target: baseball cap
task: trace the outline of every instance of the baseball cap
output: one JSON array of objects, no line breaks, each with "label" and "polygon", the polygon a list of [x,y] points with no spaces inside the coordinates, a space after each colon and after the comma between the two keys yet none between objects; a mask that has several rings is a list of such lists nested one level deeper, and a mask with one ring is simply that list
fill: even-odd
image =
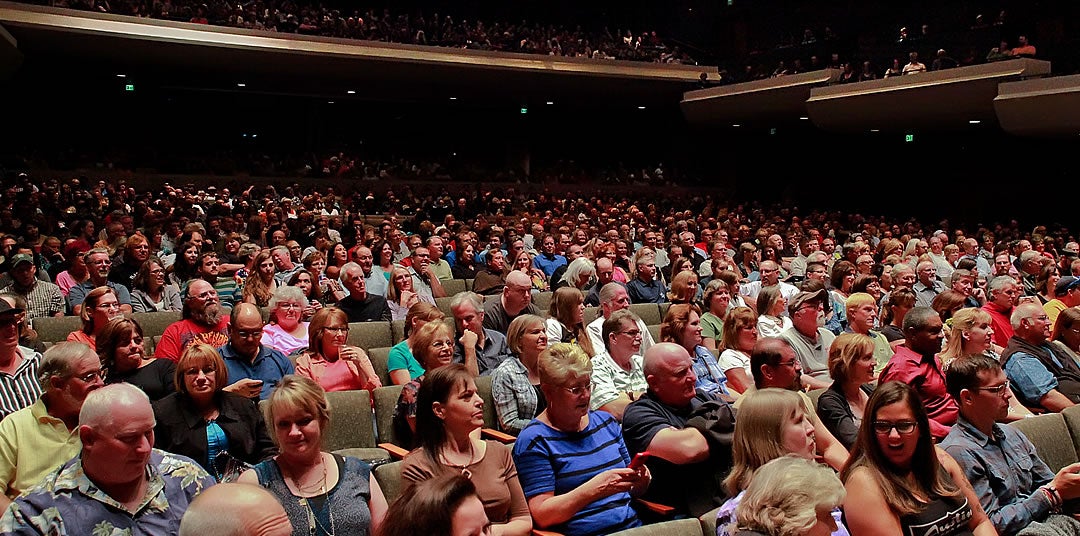
[{"label": "baseball cap", "polygon": [[789,313],[793,314],[801,308],[805,304],[809,302],[820,302],[823,304],[827,303],[828,299],[828,291],[824,289],[821,289],[813,292],[799,292],[790,301],[788,308]]},{"label": "baseball cap", "polygon": [[16,267],[23,262],[27,262],[33,264],[33,257],[30,255],[25,253],[21,253],[15,255],[11,257],[11,261],[12,267]]},{"label": "baseball cap", "polygon": [[24,312],[24,309],[11,306],[6,299],[0,299],[0,315],[9,314],[18,314]]},{"label": "baseball cap", "polygon": [[1080,278],[1072,276],[1062,276],[1055,286],[1055,295],[1060,296],[1064,294],[1073,288],[1080,286]]}]

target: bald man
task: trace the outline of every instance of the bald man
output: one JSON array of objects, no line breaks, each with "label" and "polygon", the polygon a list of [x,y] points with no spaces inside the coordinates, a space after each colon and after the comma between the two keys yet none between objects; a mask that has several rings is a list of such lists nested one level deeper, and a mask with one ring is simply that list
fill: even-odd
[{"label": "bald man", "polygon": [[498,300],[486,300],[484,307],[484,314],[483,327],[496,331],[505,335],[510,323],[516,318],[524,314],[541,315],[539,311],[531,302],[531,295],[532,283],[530,277],[522,271],[516,270],[511,272],[506,276],[505,285]]},{"label": "bald man", "polygon": [[631,455],[648,450],[651,455],[647,463],[654,479],[645,497],[674,507],[678,513],[697,517],[723,503],[725,495],[717,475],[725,475],[731,467],[731,441],[735,420],[733,409],[716,394],[695,389],[696,375],[693,369],[693,360],[684,347],[671,343],[659,343],[646,350],[643,367],[648,389],[642,396],[627,406],[623,416],[624,439]]},{"label": "bald man", "polygon": [[285,511],[276,498],[263,488],[251,484],[231,483],[223,483],[211,487],[196,498],[184,514],[179,529],[179,536],[287,536],[291,534],[291,526]]}]

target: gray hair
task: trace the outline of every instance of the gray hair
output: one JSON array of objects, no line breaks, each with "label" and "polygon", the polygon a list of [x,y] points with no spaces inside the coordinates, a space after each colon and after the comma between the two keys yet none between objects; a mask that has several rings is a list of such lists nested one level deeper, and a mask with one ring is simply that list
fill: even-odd
[{"label": "gray hair", "polygon": [[450,307],[451,311],[458,308],[462,305],[467,303],[473,307],[475,311],[480,312],[484,311],[483,300],[478,294],[468,291],[463,291],[454,295],[450,303]]},{"label": "gray hair", "polygon": [[993,299],[997,292],[1002,290],[1009,285],[1017,285],[1016,279],[1010,276],[997,276],[990,280],[987,286],[987,292],[990,298]]},{"label": "gray hair", "polygon": [[279,252],[283,253],[291,258],[291,253],[286,245],[278,245],[270,249],[271,253],[275,252]]},{"label": "gray hair", "polygon": [[[342,266],[340,272],[340,276],[343,284],[347,285],[357,277],[363,277],[364,272],[361,266],[354,262],[350,261]],[[353,273],[358,273],[358,276],[349,275]]]},{"label": "gray hair", "polygon": [[1045,312],[1042,306],[1034,303],[1024,303],[1015,307],[1010,317],[1010,323],[1014,330],[1019,329],[1023,321],[1034,317]]},{"label": "gray hair", "polygon": [[[843,502],[846,492],[843,484],[831,469],[808,460],[794,456],[786,456],[770,461],[757,469],[734,513],[735,523],[731,526],[768,534],[805,534],[817,521],[817,510],[835,509]],[[730,532],[738,532],[733,527]]]},{"label": "gray hair", "polygon": [[950,281],[950,285],[954,285],[959,282],[962,278],[967,277],[973,277],[974,275],[971,271],[964,269],[955,269],[951,276]]},{"label": "gray hair", "polygon": [[577,280],[584,274],[589,274],[590,277],[595,276],[595,267],[592,261],[585,257],[579,257],[570,263],[565,271],[561,281],[567,283],[574,288],[578,288]]},{"label": "gray hair", "polygon": [[1036,258],[1041,256],[1040,252],[1033,250],[1029,250],[1022,252],[1019,256],[1019,262],[1022,267],[1026,263],[1036,259]]},{"label": "gray hair", "polygon": [[620,288],[624,288],[622,284],[614,281],[606,284],[601,288],[599,295],[599,300],[601,304],[609,302],[614,298],[615,294]]},{"label": "gray hair", "polygon": [[79,425],[93,428],[112,424],[113,410],[116,404],[127,405],[134,405],[145,404],[149,409],[150,400],[144,391],[135,385],[125,382],[121,382],[104,386],[88,394],[80,409],[79,418]]},{"label": "gray hair", "polygon": [[933,308],[924,306],[919,306],[911,309],[905,316],[903,322],[903,331],[906,333],[912,330],[923,329],[929,322],[931,318],[941,318]]},{"label": "gray hair", "polygon": [[72,363],[86,356],[97,356],[96,352],[87,345],[81,342],[59,342],[47,350],[43,355],[38,371],[38,380],[43,392],[47,392],[50,387],[49,383],[52,377],[58,376],[67,378],[72,374]]},{"label": "gray hair", "polygon": [[303,308],[307,308],[309,304],[301,289],[295,286],[286,285],[278,287],[272,296],[268,304],[268,308],[271,312],[275,311],[279,302],[284,301],[295,301],[300,302]]}]

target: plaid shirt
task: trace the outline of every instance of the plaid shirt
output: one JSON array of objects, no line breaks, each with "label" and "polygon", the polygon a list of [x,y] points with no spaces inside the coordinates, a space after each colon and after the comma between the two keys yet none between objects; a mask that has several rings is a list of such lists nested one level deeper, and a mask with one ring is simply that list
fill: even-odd
[{"label": "plaid shirt", "polygon": [[27,315],[29,319],[44,317],[50,317],[65,311],[66,305],[63,295],[59,286],[55,284],[34,279],[34,286],[27,290],[22,288],[14,282],[0,289],[0,292],[8,292],[20,295],[26,299],[28,304]]},{"label": "plaid shirt", "polygon": [[539,402],[535,387],[530,383],[527,370],[517,356],[511,356],[506,359],[495,368],[491,375],[492,381],[492,395],[500,428],[506,433],[517,434],[537,415]]}]

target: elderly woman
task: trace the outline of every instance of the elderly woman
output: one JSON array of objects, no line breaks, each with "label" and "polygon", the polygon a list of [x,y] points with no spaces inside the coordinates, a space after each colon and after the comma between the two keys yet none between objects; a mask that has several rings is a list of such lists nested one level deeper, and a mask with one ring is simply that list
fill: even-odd
[{"label": "elderly woman", "polygon": [[588,287],[589,283],[595,276],[596,272],[595,267],[592,261],[585,257],[580,257],[569,263],[560,281],[556,283],[556,288],[567,286],[583,291]]},{"label": "elderly woman", "polygon": [[875,369],[877,363],[874,356],[874,341],[865,335],[857,333],[843,333],[835,339],[829,351],[828,367],[833,382],[827,390],[821,394],[817,406],[817,413],[821,421],[830,432],[849,450],[854,445],[869,397],[873,390],[872,384],[876,379]]},{"label": "elderly woman", "polygon": [[150,257],[139,269],[132,282],[131,303],[133,312],[182,311],[182,302],[179,290],[176,286],[166,283],[165,270],[161,260],[156,257]]},{"label": "elderly woman", "polygon": [[739,307],[730,311],[723,327],[721,342],[721,347],[725,349],[718,357],[718,365],[728,379],[728,389],[737,393],[744,393],[750,386],[754,385],[750,362],[750,355],[758,339],[757,322],[757,317],[753,310],[747,307]]},{"label": "elderly woman", "polygon": [[309,323],[302,321],[303,314],[309,304],[300,287],[285,286],[277,289],[269,302],[270,316],[270,323],[264,326],[261,341],[263,345],[276,349],[286,355],[290,355],[307,348],[309,344],[308,335]]},{"label": "elderly woman", "polygon": [[[412,349],[413,353],[427,373],[452,363],[454,344],[451,330],[444,322],[429,322],[417,331]],[[416,395],[426,376],[422,376],[403,385],[401,392],[393,413],[392,422],[393,431],[396,444],[410,450],[418,445],[419,439],[415,434]]]},{"label": "elderly woman", "polygon": [[[758,470],[770,461],[787,456],[793,456],[807,460],[814,460],[816,456],[815,429],[812,418],[798,393],[784,389],[768,388],[749,393],[742,401],[737,414],[732,448],[733,466],[723,483],[731,498],[722,505],[717,514],[717,536],[728,536],[737,511],[747,497],[746,490],[756,478]],[[839,509],[833,508],[828,512],[836,524],[833,534],[840,536],[847,536],[848,532],[840,520],[841,514]]]},{"label": "elderly woman", "polygon": [[[192,458],[220,481],[225,475],[224,470],[230,458],[249,464],[257,463],[275,454],[277,450],[274,446],[257,406],[250,399],[222,390],[229,382],[227,367],[219,354],[211,345],[197,344],[187,348],[177,362],[174,380],[177,391],[153,403],[156,422],[154,447]],[[217,460],[218,456],[227,453],[227,457]]]},{"label": "elderly woman", "polygon": [[844,504],[845,520],[854,534],[913,534],[917,527],[942,527],[936,534],[943,536],[971,534],[978,536],[997,534],[958,463],[945,451],[934,446],[927,415],[919,396],[911,386],[900,382],[888,382],[878,387],[870,398],[850,460],[841,473],[847,492]]},{"label": "elderly woman", "polygon": [[96,339],[102,332],[110,320],[123,316],[116,292],[111,287],[102,286],[94,289],[87,294],[80,313],[80,317],[82,321],[82,329],[71,332],[67,337],[67,341],[84,343],[96,351]]},{"label": "elderly woman", "polygon": [[240,476],[239,481],[262,486],[272,493],[284,507],[294,534],[329,535],[333,534],[366,535],[378,534],[387,509],[386,500],[368,464],[358,459],[325,452],[321,449],[322,435],[328,426],[331,415],[324,391],[310,379],[286,374],[273,391],[264,409],[266,419],[273,431],[272,437],[281,450],[276,457],[262,462]]},{"label": "elderly woman", "polygon": [[296,375],[312,379],[326,391],[365,390],[372,391],[382,385],[364,349],[346,344],[349,330],[348,319],[344,311],[335,307],[326,307],[317,312],[308,326],[308,348],[296,359]]},{"label": "elderly woman", "polygon": [[735,522],[725,530],[738,536],[787,536],[792,535],[823,536],[838,530],[838,524],[832,514],[843,502],[846,492],[842,483],[830,468],[796,456],[784,456],[768,462],[757,470],[735,512]]},{"label": "elderly woman", "polygon": [[539,361],[540,387],[549,403],[547,408],[522,430],[514,446],[513,455],[535,524],[538,528],[549,529],[568,534],[608,534],[641,525],[630,504],[631,496],[641,494],[646,490],[651,478],[646,465],[630,470],[630,460],[619,423],[610,414],[590,410],[592,364],[588,356],[576,345],[561,343],[546,349]]},{"label": "elderly woman", "polygon": [[701,315],[700,322],[702,329],[702,345],[715,355],[719,353],[719,341],[723,326],[723,320],[726,315],[731,299],[731,292],[730,287],[723,279],[714,279],[706,285],[703,295],[703,302],[708,310]]},{"label": "elderly woman", "polygon": [[547,402],[542,391],[539,387],[538,364],[539,355],[549,346],[543,319],[539,316],[526,314],[513,319],[507,331],[507,342],[512,354],[495,368],[491,375],[493,400],[500,429],[504,432],[516,435],[539,413],[546,409]]},{"label": "elderly woman", "polygon": [[587,335],[584,320],[584,294],[576,288],[570,287],[561,287],[554,292],[549,306],[548,317],[545,322],[547,338],[553,343],[558,342],[564,342],[578,344],[588,355],[593,356],[595,352]]},{"label": "elderly woman", "polygon": [[486,516],[491,522],[491,534],[527,536],[532,531],[532,520],[509,448],[498,442],[481,440],[476,432],[483,426],[483,401],[477,392],[475,381],[462,364],[454,364],[435,370],[427,376],[417,395],[416,427],[421,446],[404,458],[401,472],[402,480],[416,482],[440,476],[458,473],[469,477],[477,486],[477,493],[483,502]]},{"label": "elderly woman", "polygon": [[727,377],[721,369],[715,356],[703,344],[702,329],[698,310],[696,306],[685,304],[677,304],[671,306],[664,318],[660,331],[661,342],[672,342],[686,349],[693,361],[693,369],[697,379],[695,388],[721,395],[728,395],[726,387]]},{"label": "elderly woman", "polygon": [[97,341],[97,352],[103,367],[108,372],[107,383],[118,383],[123,382],[135,385],[144,391],[153,402],[175,392],[175,363],[168,359],[159,359],[145,355],[143,331],[140,325],[133,319],[120,317],[109,321]]},{"label": "elderly woman", "polygon": [[425,369],[415,358],[412,351],[412,347],[415,342],[415,336],[424,325],[430,322],[441,322],[445,317],[444,313],[435,306],[425,302],[419,302],[411,307],[405,319],[404,331],[406,338],[392,347],[389,352],[388,361],[388,367],[391,383],[395,385],[403,385],[424,375]]},{"label": "elderly woman", "polygon": [[762,287],[758,294],[756,303],[758,315],[757,329],[761,337],[779,337],[781,333],[793,326],[790,317],[784,314],[787,308],[787,301],[781,293],[779,286]]}]

